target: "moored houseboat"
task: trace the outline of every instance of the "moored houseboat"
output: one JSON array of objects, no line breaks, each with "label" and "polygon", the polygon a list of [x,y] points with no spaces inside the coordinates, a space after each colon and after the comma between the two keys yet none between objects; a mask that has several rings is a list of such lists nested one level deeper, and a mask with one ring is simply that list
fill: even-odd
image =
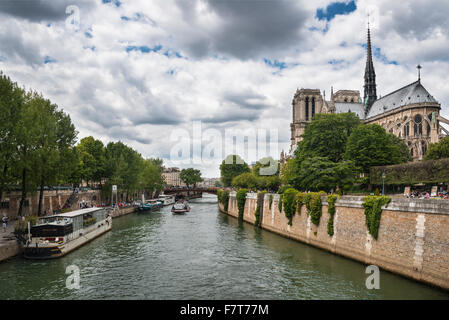
[{"label": "moored houseboat", "polygon": [[30,228],[29,238],[24,247],[24,257],[28,259],[51,259],[61,257],[112,229],[112,218],[107,213],[105,208],[88,208],[67,213],[44,217],[39,218],[37,224]]},{"label": "moored houseboat", "polygon": [[166,206],[171,205],[175,203],[175,196],[173,195],[164,195],[164,194],[159,196],[158,200],[162,201],[164,206]]}]

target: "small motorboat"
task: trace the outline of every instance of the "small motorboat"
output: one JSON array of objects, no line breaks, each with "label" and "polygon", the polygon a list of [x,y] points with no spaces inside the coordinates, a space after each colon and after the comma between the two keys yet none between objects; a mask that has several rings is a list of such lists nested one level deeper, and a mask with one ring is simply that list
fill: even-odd
[{"label": "small motorboat", "polygon": [[171,211],[173,214],[184,214],[190,211],[190,207],[187,201],[182,200],[175,203],[172,208]]},{"label": "small motorboat", "polygon": [[163,207],[163,202],[158,200],[148,200],[147,202],[143,203],[138,206],[138,210],[142,212],[143,211],[153,211],[159,209]]}]

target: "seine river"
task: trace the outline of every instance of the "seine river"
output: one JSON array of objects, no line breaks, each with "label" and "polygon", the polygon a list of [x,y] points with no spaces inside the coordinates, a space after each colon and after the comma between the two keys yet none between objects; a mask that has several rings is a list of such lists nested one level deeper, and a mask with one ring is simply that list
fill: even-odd
[{"label": "seine river", "polygon": [[[172,215],[168,206],[159,212],[130,215],[113,220],[113,230],[61,259],[45,261],[29,261],[19,257],[0,264],[0,299],[449,299],[449,293],[382,271],[380,275],[380,290],[369,290],[364,286],[367,276],[364,265],[259,229],[218,212],[216,196],[206,195],[201,199],[193,200],[191,212],[184,216]],[[76,265],[80,271],[80,289],[66,289],[66,267]]]}]

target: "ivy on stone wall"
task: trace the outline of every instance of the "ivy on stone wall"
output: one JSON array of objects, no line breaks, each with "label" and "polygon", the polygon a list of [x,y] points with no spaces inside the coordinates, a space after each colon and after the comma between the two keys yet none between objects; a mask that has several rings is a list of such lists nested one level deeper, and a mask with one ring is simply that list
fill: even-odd
[{"label": "ivy on stone wall", "polygon": [[326,193],[322,191],[320,192],[316,192],[308,193],[304,194],[303,201],[303,202],[307,209],[307,214],[311,216],[311,219],[312,223],[318,226],[319,224],[322,213],[322,205],[321,196],[326,195]]},{"label": "ivy on stone wall", "polygon": [[328,212],[330,217],[329,218],[327,227],[327,231],[330,236],[333,236],[334,234],[334,216],[336,212],[336,209],[335,204],[338,198],[338,196],[336,195],[331,195],[327,197],[328,207]]},{"label": "ivy on stone wall", "polygon": [[381,218],[382,210],[382,206],[386,206],[391,200],[391,198],[384,196],[368,196],[364,198],[364,203],[361,205],[365,208],[366,225],[370,234],[374,239],[378,240],[378,232]]},{"label": "ivy on stone wall", "polygon": [[280,213],[282,212],[283,202],[283,194],[280,194],[279,198],[278,207]]},{"label": "ivy on stone wall", "polygon": [[287,217],[289,221],[288,223],[291,227],[292,225],[292,221],[293,217],[296,212],[296,208],[297,202],[296,196],[298,192],[296,189],[290,188],[284,192],[283,197],[283,204],[285,216]]},{"label": "ivy on stone wall", "polygon": [[227,190],[222,190],[218,189],[217,192],[217,196],[219,203],[221,203],[223,205],[225,213],[226,212],[228,211],[229,197],[230,192]]},{"label": "ivy on stone wall", "polygon": [[267,193],[266,191],[262,191],[257,194],[257,204],[255,214],[255,221],[254,225],[256,226],[260,226],[260,216],[261,212],[263,209],[264,198],[266,193]]},{"label": "ivy on stone wall", "polygon": [[298,192],[296,195],[296,209],[299,215],[301,214],[301,209],[304,204],[305,194],[301,192]]},{"label": "ivy on stone wall", "polygon": [[246,197],[248,192],[248,189],[242,189],[237,192],[236,197],[238,208],[238,218],[239,220],[243,220],[244,209],[246,201]]}]

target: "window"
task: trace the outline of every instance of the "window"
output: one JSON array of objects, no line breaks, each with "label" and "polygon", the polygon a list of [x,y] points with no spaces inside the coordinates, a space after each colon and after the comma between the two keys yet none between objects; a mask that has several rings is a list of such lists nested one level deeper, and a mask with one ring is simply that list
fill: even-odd
[{"label": "window", "polygon": [[315,113],[315,97],[313,97],[312,100],[312,119],[314,117]]},{"label": "window", "polygon": [[427,121],[427,135],[430,136],[431,132],[431,128],[429,123]]},{"label": "window", "polygon": [[9,209],[9,201],[4,201],[0,203],[0,208],[3,209]]},{"label": "window", "polygon": [[422,155],[424,156],[427,150],[427,146],[425,141],[423,141],[421,142],[422,148]]},{"label": "window", "polygon": [[306,97],[305,102],[305,118],[307,122],[309,119],[309,97]]}]

